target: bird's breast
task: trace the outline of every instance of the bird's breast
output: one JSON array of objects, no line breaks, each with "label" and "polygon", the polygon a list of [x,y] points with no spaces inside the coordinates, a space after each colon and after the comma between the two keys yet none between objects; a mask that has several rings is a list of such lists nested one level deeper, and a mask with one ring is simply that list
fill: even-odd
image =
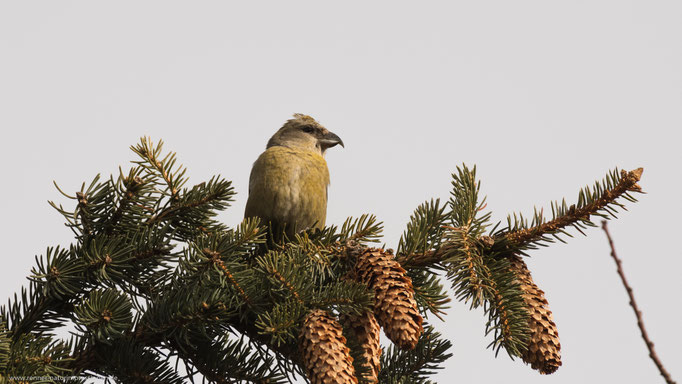
[{"label": "bird's breast", "polygon": [[326,217],[327,189],[329,182],[329,174],[326,162],[323,157],[315,153],[276,146],[268,149],[260,156],[254,164],[250,178],[249,197],[247,204],[246,216],[257,216],[267,220],[286,224],[288,229],[295,225],[296,231],[314,226],[323,228]]}]

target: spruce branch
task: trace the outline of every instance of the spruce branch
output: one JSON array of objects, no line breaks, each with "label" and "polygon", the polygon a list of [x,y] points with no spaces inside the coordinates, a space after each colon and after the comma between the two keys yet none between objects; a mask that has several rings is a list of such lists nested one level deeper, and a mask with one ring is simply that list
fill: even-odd
[{"label": "spruce branch", "polygon": [[[180,347],[192,344],[191,340],[210,334],[217,334],[224,333],[229,327],[229,321],[236,318],[237,313],[235,309],[225,304],[227,297],[224,292],[217,290],[211,291],[202,289],[195,286],[185,286],[172,288],[163,292],[149,302],[148,307],[144,313],[136,322],[135,330],[129,328],[115,341],[114,346],[127,343],[152,348],[164,346],[173,346]],[[102,372],[107,369],[111,357],[102,357],[102,351],[110,350],[112,338],[106,339],[91,340],[87,345],[75,348],[69,367],[77,372],[88,370]],[[103,311],[94,311],[91,317],[95,319],[95,324],[101,324],[104,316]]]},{"label": "spruce branch", "polygon": [[445,321],[444,317],[446,314],[445,310],[451,307],[447,304],[452,301],[448,294],[445,290],[438,275],[430,273],[426,271],[417,271],[410,269],[406,272],[412,281],[415,294],[415,299],[420,310],[424,317],[428,319],[428,313],[432,314],[442,321]]},{"label": "spruce branch", "polygon": [[508,221],[508,232],[504,234],[504,238],[509,244],[509,248],[520,249],[529,249],[547,242],[552,242],[554,238],[561,240],[559,235],[564,234],[570,236],[564,229],[573,225],[580,233],[587,226],[596,226],[589,217],[597,216],[607,219],[614,217],[616,212],[615,207],[625,209],[624,205],[616,201],[620,196],[630,201],[636,201],[628,192],[642,193],[642,189],[637,183],[641,178],[643,167],[628,172],[621,170],[619,174],[617,169],[609,173],[601,182],[597,182],[592,188],[586,187],[580,191],[577,204],[567,207],[565,200],[560,204],[556,202],[551,204],[553,216],[551,220],[546,221],[543,215],[543,211],[536,211],[530,226],[523,217],[514,215],[513,225],[510,217]]},{"label": "spruce branch", "polygon": [[[4,363],[4,372],[0,371],[0,379],[5,378],[5,373],[9,376],[66,376],[72,374],[71,370],[67,367],[69,360],[69,344],[54,339],[46,335],[32,334],[25,334],[12,340],[9,344],[7,360]],[[78,382],[72,380],[71,383]]]},{"label": "spruce branch", "polygon": [[[441,204],[440,199],[433,199],[419,205],[411,216],[406,228],[399,241],[397,252],[398,255],[412,255],[419,254],[438,247],[442,239],[442,231],[448,217],[445,211],[448,206]],[[409,265],[414,265],[409,256],[402,259],[401,264],[405,263]]]},{"label": "spruce branch", "polygon": [[503,347],[510,357],[521,357],[523,352],[527,349],[530,332],[528,320],[528,307],[524,301],[518,279],[512,270],[509,259],[505,258],[494,259],[490,258],[485,265],[487,281],[484,286],[483,295],[484,299],[483,303],[484,311],[488,316],[488,320],[486,324],[486,335],[493,333],[493,339],[488,346],[494,349],[496,356]]},{"label": "spruce branch", "polygon": [[28,278],[29,280],[42,288],[43,292],[47,297],[57,300],[62,300],[73,296],[83,289],[84,281],[85,267],[80,263],[74,262],[72,249],[70,250],[58,247],[48,247],[45,258],[35,256],[36,266],[32,269],[32,273]]},{"label": "spruce branch", "polygon": [[[105,230],[105,234],[111,234],[115,229],[126,214],[133,214],[126,212],[134,208],[141,209],[145,211],[152,211],[154,210],[137,201],[141,194],[145,192],[145,180],[139,176],[141,168],[137,167],[131,169],[128,176],[123,176],[122,172],[119,167],[119,178],[115,184],[118,197],[117,207],[112,214]],[[138,218],[133,216],[133,219]]]},{"label": "spruce branch", "polygon": [[405,350],[399,349],[394,346],[390,346],[382,353],[381,360],[381,370],[378,376],[378,383],[383,384],[416,383],[429,383],[428,378],[442,368],[442,363],[453,355],[447,351],[452,347],[452,343],[448,340],[443,340],[440,333],[436,332],[432,326],[427,326],[424,332],[416,346],[413,350]]},{"label": "spruce branch", "polygon": [[67,219],[66,226],[70,228],[79,239],[82,236],[87,236],[93,233],[96,218],[105,210],[109,203],[115,196],[113,187],[111,181],[100,183],[100,175],[96,174],[86,190],[84,182],[81,186],[80,191],[76,192],[74,196],[69,195],[62,190],[55,181],[53,182],[57,190],[64,196],[77,202],[76,207],[72,213],[64,209],[62,205],[58,205],[52,201],[47,202]]},{"label": "spruce branch", "polygon": [[230,181],[217,177],[213,177],[206,183],[202,183],[195,186],[188,190],[183,190],[182,194],[175,193],[175,199],[173,204],[165,208],[158,214],[150,218],[146,224],[150,225],[184,214],[193,213],[197,216],[197,222],[201,224],[198,220],[205,219],[212,216],[211,212],[215,210],[222,210],[228,207],[235,193]]},{"label": "spruce branch", "polygon": [[139,320],[133,333],[136,340],[146,344],[155,345],[168,338],[177,338],[181,339],[195,329],[202,328],[207,332],[220,333],[228,327],[227,323],[237,317],[239,311],[233,306],[229,305],[230,293],[219,290],[208,290],[191,285],[181,287],[175,287],[165,291],[150,301],[148,308]]},{"label": "spruce branch", "polygon": [[477,243],[476,239],[471,236],[465,228],[459,227],[450,227],[446,234],[447,242],[441,249],[433,253],[439,253],[443,255],[441,258],[442,262],[447,265],[446,276],[452,283],[456,298],[461,301],[467,302],[471,301],[470,308],[476,308],[482,304],[484,299],[484,289],[492,284],[486,282],[490,280],[490,273],[485,264],[484,255],[481,248]]},{"label": "spruce branch", "polygon": [[[171,353],[190,363],[204,378],[216,383],[232,383],[240,380],[257,383],[283,383],[282,375],[271,369],[275,365],[274,358],[263,354],[253,355],[245,348],[242,341],[232,342],[226,339],[226,334],[213,341],[199,333],[182,336],[176,334],[177,330],[187,327],[192,320],[185,314],[182,319],[170,320],[172,324],[165,325],[143,326],[121,339],[113,347],[102,344],[92,344],[87,347],[75,348],[75,353],[68,359],[67,366],[74,373],[88,371],[114,375],[120,378],[131,377],[125,375],[156,370],[165,374],[157,376],[150,374],[150,378],[162,378],[174,372],[161,371],[164,367],[153,361],[149,361],[152,356],[140,356],[140,352],[145,353],[162,346],[170,349]],[[258,334],[252,326],[244,324],[244,327],[235,327],[236,332],[250,338],[251,342],[257,342],[276,353],[278,359],[297,361],[297,355],[285,345],[278,347],[274,347],[263,341],[263,337]],[[137,352],[116,352],[122,346],[137,348]],[[156,326],[160,327],[165,335],[151,329]],[[139,361],[120,362],[120,360],[134,358]],[[195,313],[200,316],[206,315],[200,310]],[[298,369],[293,366],[288,368],[290,372]],[[123,369],[127,366],[140,368]],[[249,354],[247,361],[241,359]]]},{"label": "spruce branch", "polygon": [[292,299],[302,305],[304,304],[304,300],[308,295],[304,292],[310,290],[310,281],[302,277],[298,269],[305,266],[302,263],[303,259],[299,253],[293,252],[279,253],[281,252],[272,251],[267,254],[256,259],[256,264],[271,283],[270,291],[273,295],[286,299],[284,300]]},{"label": "spruce branch", "polygon": [[257,353],[252,345],[243,338],[235,341],[229,340],[225,334],[215,340],[203,338],[195,340],[192,344],[188,345],[171,344],[179,357],[189,362],[209,382],[218,384],[241,383],[256,383],[281,384],[285,383],[283,375],[276,371],[274,358]]},{"label": "spruce branch", "polygon": [[306,307],[302,302],[291,300],[282,303],[278,303],[270,310],[259,315],[255,325],[259,329],[261,334],[270,336],[274,344],[278,347],[287,343],[294,342],[298,333],[298,326],[302,318],[306,312]]},{"label": "spruce branch", "polygon": [[130,257],[138,261],[143,261],[151,259],[157,259],[161,257],[170,255],[171,253],[172,247],[164,244],[159,246],[153,246],[146,249],[142,249],[134,250],[130,253]]},{"label": "spruce branch", "polygon": [[101,374],[115,377],[119,382],[132,383],[146,383],[183,384],[184,380],[168,363],[166,358],[156,351],[150,348],[146,348],[138,343],[131,339],[123,339],[113,345],[97,349],[97,360],[106,362],[100,372]]},{"label": "spruce branch", "polygon": [[617,255],[614,243],[608,229],[608,225],[605,220],[601,222],[602,228],[606,235],[611,250],[610,254],[616,265],[618,274],[624,287],[628,294],[630,301],[629,303],[633,310],[637,320],[637,324],[639,328],[643,339],[649,351],[649,356],[657,367],[661,375],[668,384],[674,384],[676,383],[671,376],[666,370],[656,352],[654,348],[654,343],[650,340],[643,321],[642,313],[638,306],[634,296],[633,290],[627,280],[622,267],[622,261]]},{"label": "spruce branch", "polygon": [[[480,182],[476,177],[476,167],[469,169],[465,164],[457,168],[457,172],[452,174],[452,185],[451,196],[447,204],[441,207],[438,199],[423,204],[418,207],[412,217],[405,235],[401,239],[397,254],[397,259],[406,269],[432,267],[438,269],[442,267],[441,263],[455,252],[472,258],[473,243],[482,236],[489,224],[491,213],[479,214],[487,205],[484,198],[479,201]],[[408,238],[408,233],[412,233]]]},{"label": "spruce branch", "polygon": [[[602,182],[596,182],[593,188],[587,187],[580,191],[577,205],[567,206],[565,201],[561,203],[553,202],[551,206],[554,218],[549,221],[545,221],[543,211],[536,211],[531,224],[521,215],[514,214],[514,221],[509,217],[507,230],[491,230],[495,243],[494,247],[497,251],[531,249],[535,243],[550,242],[554,239],[546,236],[551,235],[563,242],[559,235],[563,234],[572,236],[563,229],[571,225],[581,232],[585,226],[595,226],[590,220],[591,215],[608,218],[615,217],[615,207],[626,208],[616,200],[621,197],[632,202],[636,201],[630,192],[642,193],[641,188],[637,183],[641,178],[643,168],[630,171],[611,171]],[[398,252],[397,259],[405,268],[421,268],[431,266],[437,267],[456,245],[463,248],[463,252],[467,252],[466,230],[470,224],[469,220],[476,216],[476,212],[480,211],[486,206],[484,201],[473,207],[472,202],[476,201],[479,187],[475,180],[475,168],[471,171],[466,166],[458,169],[458,174],[453,174],[453,198],[450,204],[454,208],[451,214],[457,216],[459,225],[453,225],[445,235],[461,237],[458,241],[446,240],[441,247],[417,251],[413,253]],[[490,240],[480,232],[472,236],[472,240]],[[490,217],[490,213],[479,218],[484,223]]]},{"label": "spruce branch", "polygon": [[141,160],[132,162],[143,168],[146,172],[154,177],[159,176],[165,184],[164,194],[170,197],[171,200],[176,199],[182,187],[188,180],[184,176],[187,170],[181,165],[177,168],[175,168],[177,160],[175,152],[170,152],[162,158],[163,141],[161,139],[155,146],[150,137],[142,137],[139,144],[135,146],[130,146],[131,150],[139,156]]},{"label": "spruce branch", "polygon": [[[530,224],[523,215],[515,214],[509,217],[507,228],[499,230],[492,229],[491,234],[495,243],[492,247],[499,252],[508,251],[514,252],[526,249],[534,249],[538,245],[543,245],[556,239],[563,241],[560,235],[572,236],[564,229],[571,226],[580,232],[587,226],[596,226],[589,218],[593,215],[607,219],[615,218],[616,208],[627,209],[624,205],[616,200],[620,198],[633,202],[637,201],[630,193],[644,193],[638,183],[643,172],[643,167],[628,172],[615,170],[609,173],[604,180],[595,183],[594,187],[585,187],[580,191],[577,204],[568,206],[565,201],[551,203],[553,217],[550,221],[545,220],[544,210],[536,211]],[[437,265],[441,263],[453,246],[452,242],[445,241],[442,247],[428,250],[420,251],[410,254],[399,253],[397,258],[405,268],[418,268]],[[460,217],[464,218],[470,217],[472,210],[470,200],[462,200],[465,202],[455,204],[463,213]],[[453,185],[469,186],[472,184],[454,181]],[[450,229],[461,231],[466,229],[466,225],[461,227],[457,226]],[[463,168],[463,175],[471,175],[467,168]],[[485,241],[485,236],[478,234],[477,238]],[[481,209],[486,206],[482,203],[475,209]],[[469,188],[470,194],[474,190]]]},{"label": "spruce branch", "polygon": [[[548,222],[537,210],[531,223],[519,215],[505,230],[492,229],[475,168],[459,167],[452,177],[452,193],[446,204],[435,198],[416,208],[394,254],[392,250],[367,248],[367,244],[378,241],[383,226],[374,216],[364,215],[335,226],[304,231],[283,243],[265,244],[269,228],[250,218],[231,229],[216,220],[217,213],[229,206],[235,194],[231,182],[219,176],[187,188],[186,168],[178,164],[175,153],[162,153],[162,145],[144,137],[133,150],[139,157],[130,171],[104,180],[97,176],[72,196],[57,190],[73,201],[73,212],[51,203],[65,218],[68,227],[76,234],[76,243],[68,248],[50,248],[44,257],[37,258],[28,289],[0,310],[8,331],[0,330],[0,361],[6,348],[23,356],[21,370],[42,372],[37,364],[52,358],[49,369],[62,369],[64,373],[111,375],[124,382],[146,381],[179,383],[199,373],[209,382],[291,382],[290,373],[302,373],[307,367],[318,380],[329,371],[313,367],[312,358],[346,363],[348,381],[361,380],[397,383],[427,383],[428,377],[448,356],[449,343],[422,322],[428,313],[442,319],[450,299],[440,278],[450,280],[457,299],[483,309],[496,354],[504,348],[511,357],[524,356],[530,341],[528,286],[541,293],[524,271],[514,271],[516,256],[565,232],[569,224],[581,230],[591,215],[614,215],[618,197],[633,199],[628,193],[639,191],[637,171],[611,175],[605,181],[582,191],[575,209],[553,203],[554,217]],[[369,314],[375,320],[348,326],[345,331],[371,330],[376,346],[344,344],[341,321]],[[56,339],[52,332],[70,319],[77,330],[71,341],[49,350],[30,347]],[[384,356],[384,369],[378,373],[380,324],[395,344]],[[339,356],[319,345],[320,332],[332,337],[337,350],[356,349]],[[189,374],[181,378],[166,364],[171,356],[186,365]],[[352,356],[358,356],[356,363],[348,365]]]},{"label": "spruce branch", "polygon": [[337,268],[342,267],[347,260],[339,256],[343,254],[345,248],[338,241],[334,240],[339,238],[344,235],[336,233],[337,228],[333,226],[321,231],[308,231],[297,234],[294,240],[290,243],[278,247],[278,252],[289,254],[296,255],[301,259],[295,263],[304,269],[299,271],[305,273],[307,279],[314,284],[325,284],[331,280],[336,279],[340,276]]},{"label": "spruce branch", "polygon": [[356,281],[342,279],[340,281],[329,283],[314,290],[313,298],[309,303],[309,307],[330,309],[342,315],[358,315],[370,309],[375,299],[374,293],[369,290],[367,286]]},{"label": "spruce branch", "polygon": [[13,300],[9,300],[7,306],[0,307],[0,316],[8,321],[8,328],[13,340],[27,333],[46,333],[62,324],[74,308],[71,302],[55,300],[45,295],[40,287],[34,283],[30,283],[28,289],[22,287],[19,295],[15,294]]},{"label": "spruce branch", "polygon": [[77,318],[76,327],[82,334],[87,335],[100,342],[107,343],[120,337],[132,326],[132,306],[126,295],[112,289],[105,290],[94,290],[90,292],[86,300],[79,304],[74,309],[74,313]]},{"label": "spruce branch", "polygon": [[250,305],[253,303],[242,287],[233,275],[233,274],[227,267],[220,257],[220,253],[211,250],[207,248],[203,249],[203,253],[210,257],[210,260],[219,270],[226,278],[228,282],[238,293],[241,298],[245,304]]},{"label": "spruce branch", "polygon": [[383,230],[383,223],[377,220],[376,216],[364,214],[354,220],[351,216],[342,224],[340,231],[340,235],[336,241],[343,243],[350,241],[364,242],[373,243],[378,242]]}]

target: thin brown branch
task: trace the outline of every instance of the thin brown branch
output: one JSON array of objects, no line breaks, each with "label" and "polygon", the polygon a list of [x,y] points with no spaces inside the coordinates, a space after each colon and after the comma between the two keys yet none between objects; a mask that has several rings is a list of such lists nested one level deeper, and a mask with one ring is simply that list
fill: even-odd
[{"label": "thin brown branch", "polygon": [[630,304],[636,316],[638,326],[641,332],[641,335],[645,342],[649,351],[649,355],[657,367],[660,373],[668,384],[675,384],[669,373],[665,369],[654,349],[654,343],[649,338],[643,322],[642,314],[638,307],[634,297],[633,290],[628,283],[622,268],[622,263],[616,253],[613,241],[610,235],[606,221],[602,221],[602,228],[606,234],[611,250],[611,255],[615,262],[617,267],[617,271],[626,290],[630,299]]},{"label": "thin brown branch", "polygon": [[536,226],[511,232],[506,235],[506,240],[515,247],[517,247],[540,240],[544,236],[548,234],[555,233],[561,229],[582,221],[588,220],[590,216],[601,210],[629,191],[636,192],[641,192],[641,188],[637,183],[641,178],[643,172],[643,168],[639,168],[628,172],[621,170],[621,177],[619,181],[612,189],[603,191],[600,197],[594,201],[579,208],[572,205],[569,209],[566,215],[559,216],[554,219],[540,224]]}]

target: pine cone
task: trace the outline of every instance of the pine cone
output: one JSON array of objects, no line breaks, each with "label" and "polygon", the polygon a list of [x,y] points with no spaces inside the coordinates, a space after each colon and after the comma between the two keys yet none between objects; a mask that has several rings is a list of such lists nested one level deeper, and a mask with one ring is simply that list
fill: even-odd
[{"label": "pine cone", "polygon": [[560,351],[560,343],[557,328],[553,320],[553,316],[543,291],[539,289],[532,279],[530,272],[521,257],[516,255],[511,258],[511,268],[518,278],[522,292],[522,296],[528,308],[529,314],[529,326],[531,333],[528,349],[522,356],[523,361],[542,374],[550,374],[554,372],[562,365]]},{"label": "pine cone", "polygon": [[375,292],[374,314],[389,339],[397,346],[402,349],[414,349],[423,331],[423,319],[418,311],[411,280],[406,274],[406,272],[395,259],[393,255],[382,250],[372,249],[367,249],[357,257],[355,271],[359,281],[365,284]]},{"label": "pine cone", "polygon": [[300,345],[304,364],[307,370],[309,379],[312,384],[353,383],[358,383],[352,364],[353,360],[349,353],[349,348],[345,346],[346,340],[342,333],[342,328],[335,318],[325,311],[317,309],[312,311],[306,316],[301,333],[301,341]]},{"label": "pine cone", "polygon": [[360,345],[365,363],[364,364],[369,374],[363,378],[370,383],[378,383],[378,375],[380,368],[380,357],[382,353],[380,342],[380,333],[381,329],[373,313],[367,312],[360,316],[348,316],[342,317],[342,322],[346,328],[352,332]]}]

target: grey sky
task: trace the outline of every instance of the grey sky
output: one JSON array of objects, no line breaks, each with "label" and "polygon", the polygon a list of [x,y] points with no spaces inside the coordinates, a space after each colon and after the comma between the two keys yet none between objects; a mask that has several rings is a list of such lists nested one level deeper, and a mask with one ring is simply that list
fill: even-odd
[{"label": "grey sky", "polygon": [[[329,193],[328,225],[369,211],[385,222],[385,242],[394,248],[412,210],[427,198],[448,196],[451,174],[460,163],[476,164],[495,220],[515,210],[526,213],[563,197],[574,202],[579,188],[603,176],[609,169],[645,167],[641,185],[648,192],[610,227],[659,355],[677,380],[682,380],[682,335],[679,331],[682,257],[678,244],[681,203],[682,53],[682,3],[678,1],[591,1],[351,2],[280,2],[74,1],[0,1],[0,162],[2,171],[0,241],[4,244],[0,291],[5,299],[23,285],[37,254],[44,253],[46,246],[71,243],[72,235],[46,201],[66,202],[52,186],[52,179],[71,192],[98,173],[109,175],[135,156],[127,149],[143,135],[166,141],[166,149],[176,151],[195,183],[219,173],[232,180],[239,194],[235,203],[221,218],[230,226],[240,222],[246,200],[249,168],[273,132],[294,112],[308,113],[343,138],[347,148],[333,148],[327,155],[332,181]],[[662,382],[645,349],[601,231],[593,228],[588,235],[532,253],[529,264],[538,285],[546,292],[560,332],[564,366],[555,374],[544,378],[522,363],[485,349],[483,314],[456,302],[445,322],[434,324],[454,342],[453,357],[436,380],[440,382],[494,383],[504,380],[528,383]]]}]

